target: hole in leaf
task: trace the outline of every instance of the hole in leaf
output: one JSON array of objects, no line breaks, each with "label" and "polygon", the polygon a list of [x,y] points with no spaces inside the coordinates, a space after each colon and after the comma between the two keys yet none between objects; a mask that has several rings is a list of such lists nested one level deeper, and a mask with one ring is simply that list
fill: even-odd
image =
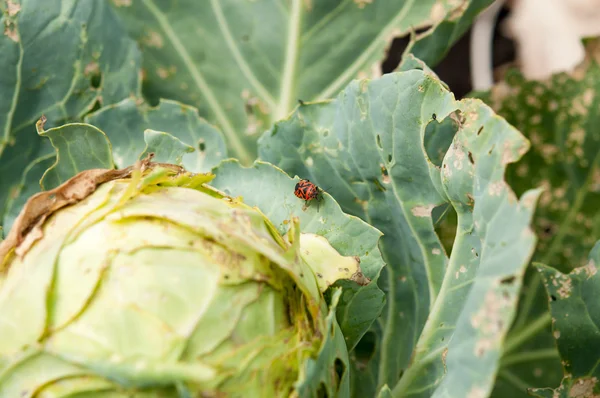
[{"label": "hole in leaf", "polygon": [[[449,203],[445,203],[432,209],[432,218],[435,230],[442,244],[444,249],[449,256],[451,253],[453,244],[456,236],[457,222],[457,215],[455,210]],[[439,255],[443,255],[440,250]],[[438,254],[437,251],[432,254]],[[440,249],[432,249],[436,251]]]},{"label": "hole in leaf", "polygon": [[478,129],[477,134],[477,136],[479,136],[483,130],[484,128],[484,126],[482,126]]},{"label": "hole in leaf", "polygon": [[552,295],[550,295],[552,301],[556,301],[557,300],[556,296]]},{"label": "hole in leaf", "polygon": [[324,130],[323,132],[323,136],[326,137],[329,135],[329,130]]},{"label": "hole in leaf", "polygon": [[102,107],[101,99],[99,97],[95,102],[93,106],[90,111],[91,114]]},{"label": "hole in leaf", "polygon": [[437,116],[434,112],[432,115],[432,119],[435,120],[437,120]]},{"label": "hole in leaf", "polygon": [[452,118],[447,118],[440,123],[436,118],[427,124],[424,137],[424,145],[426,153],[430,161],[440,168],[442,165],[443,159],[450,146],[455,135],[458,130],[458,124]]},{"label": "hole in leaf", "polygon": [[516,279],[515,276],[508,276],[510,277],[506,277],[501,280],[501,284],[509,285],[513,283],[515,280]]},{"label": "hole in leaf", "polygon": [[387,168],[383,165],[380,166],[380,167],[383,179],[384,178],[385,178],[389,176],[389,173]]},{"label": "hole in leaf", "polygon": [[[407,35],[403,37],[397,37],[393,39],[392,43],[389,48],[385,58],[381,64],[381,69],[384,74],[392,72],[398,67],[402,59],[402,55],[410,42],[410,37]],[[426,31],[426,28],[415,29],[415,32],[417,35]]]},{"label": "hole in leaf", "polygon": [[346,367],[344,363],[341,359],[337,358],[336,358],[334,362],[334,366],[337,377],[337,386],[338,392],[340,387],[340,383],[346,371]]},{"label": "hole in leaf", "polygon": [[99,88],[101,85],[102,79],[102,75],[99,71],[98,73],[95,73],[90,76],[90,83],[91,87],[95,88]]},{"label": "hole in leaf", "polygon": [[204,142],[204,140],[200,140],[198,144],[198,148],[200,152],[204,152],[206,150],[206,146]]},{"label": "hole in leaf", "polygon": [[381,142],[381,138],[379,134],[376,137],[377,146],[381,149],[383,149],[382,146]]},{"label": "hole in leaf", "polygon": [[391,163],[393,159],[392,154],[389,154],[388,157],[388,162]]},{"label": "hole in leaf", "polygon": [[375,352],[377,341],[375,333],[371,331],[368,331],[357,344],[354,350],[355,357],[357,361],[365,365],[371,360]]},{"label": "hole in leaf", "polygon": [[317,397],[320,398],[328,398],[329,396],[325,385],[324,382],[321,382],[317,391]]},{"label": "hole in leaf", "polygon": [[468,157],[471,164],[474,164],[474,161],[472,153],[469,151],[468,153]]}]

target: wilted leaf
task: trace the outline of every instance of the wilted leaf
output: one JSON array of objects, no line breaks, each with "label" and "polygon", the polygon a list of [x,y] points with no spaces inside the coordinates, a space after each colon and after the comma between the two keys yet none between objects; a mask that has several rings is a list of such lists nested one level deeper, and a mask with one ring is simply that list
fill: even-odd
[{"label": "wilted leaf", "polygon": [[125,167],[134,163],[145,149],[143,133],[147,128],[168,133],[186,145],[192,147],[194,151],[183,156],[182,162],[186,169],[196,172],[207,172],[227,156],[226,149],[223,137],[217,129],[198,116],[198,109],[170,100],[161,100],[156,108],[144,103],[140,104],[133,99],[127,99],[117,104],[106,107],[86,117],[85,121],[103,130],[111,141],[115,163],[120,167]]},{"label": "wilted leaf", "polygon": [[[598,58],[598,42],[591,42],[589,46],[588,61],[580,66],[572,75],[559,74],[543,82],[528,81],[516,70],[509,71],[504,79],[489,92],[475,94],[491,105],[498,113],[527,136],[533,145],[520,163],[508,168],[507,181],[519,193],[532,186],[539,186],[544,188],[533,223],[540,240],[533,260],[558,268],[564,272],[587,263],[586,253],[590,251],[600,233],[600,214],[597,210],[597,204],[600,199],[600,131],[597,127],[600,114],[600,68],[594,58]],[[527,396],[524,388],[558,384],[560,377],[560,364],[551,334],[547,300],[539,275],[532,273],[523,292],[517,318],[507,339],[505,360],[512,364],[503,368],[499,377],[516,388],[522,397]]]},{"label": "wilted leaf", "polygon": [[[236,161],[224,161],[212,171],[217,176],[210,184],[231,196],[241,196],[248,205],[258,207],[271,221],[282,235],[289,230],[290,220],[294,217],[299,217],[301,233],[313,233],[325,237],[333,247],[343,256],[358,256],[363,274],[373,280],[377,279],[384,265],[378,246],[381,233],[358,218],[344,214],[338,204],[326,193],[317,210],[317,203],[312,202],[308,208],[304,210],[304,201],[294,196],[294,187],[299,179],[292,179],[280,170],[267,163],[257,161],[252,168],[244,168]],[[348,281],[332,285],[345,288],[338,305],[337,317],[349,348],[353,347],[379,315],[385,300],[383,294],[377,287],[375,281],[363,287]]]},{"label": "wilted leaf", "polygon": [[[380,321],[365,338],[380,336],[381,340],[367,361],[357,358],[356,377],[365,380],[377,380],[378,389],[362,392],[372,397],[385,383],[393,387],[393,396],[437,396],[466,397],[470,393],[490,394],[497,371],[504,337],[512,321],[525,267],[533,251],[536,239],[528,226],[539,191],[529,191],[518,201],[504,181],[504,172],[508,163],[515,162],[528,149],[528,143],[518,132],[479,101],[468,100],[457,102],[436,78],[418,69],[385,76],[378,80],[352,82],[334,101],[303,105],[291,116],[264,134],[259,143],[261,157],[295,174],[328,188],[345,211],[366,220],[384,233],[381,245],[387,266],[380,284],[387,293],[387,305]],[[447,258],[433,225],[432,210],[449,202],[458,214],[458,227],[451,256]],[[430,123],[447,123],[446,118],[453,118],[458,131],[439,168],[428,155],[433,147],[444,148],[444,140],[425,148],[426,133],[452,134],[451,128],[428,129]]]},{"label": "wilted leaf", "polygon": [[587,264],[575,269],[568,274],[562,273],[553,268],[539,263],[538,268],[543,277],[550,304],[553,334],[556,340],[564,369],[564,378],[560,386],[554,390],[549,388],[535,390],[536,396],[552,398],[562,398],[575,397],[590,398],[597,397],[600,393],[600,369],[598,365],[598,354],[600,350],[600,308],[598,298],[600,294],[600,275],[598,271],[600,264],[600,240],[592,250]]},{"label": "wilted leaf", "polygon": [[452,0],[357,0],[341,2],[337,0],[297,0],[282,2],[278,0],[241,1],[190,1],[140,0],[129,2],[112,0],[116,10],[124,19],[130,31],[144,49],[145,93],[151,98],[172,98],[195,105],[208,120],[217,124],[224,133],[234,156],[247,165],[254,159],[256,138],[274,122],[287,116],[298,102],[326,99],[335,95],[352,79],[361,74],[381,74],[379,62],[384,58],[385,48],[395,36],[407,33],[410,29],[441,21],[457,4]]},{"label": "wilted leaf", "polygon": [[[50,1],[22,0],[0,2],[0,23],[4,34],[0,34],[0,68],[2,72],[0,79],[0,217],[4,218],[5,213],[14,213],[7,201],[7,194],[14,198],[19,196],[19,182],[24,179],[23,172],[39,159],[54,152],[48,140],[36,136],[35,121],[44,114],[47,119],[47,127],[53,127],[63,122],[79,120],[97,104],[110,104],[139,93],[139,83],[140,53],[134,42],[128,38],[122,26],[108,5],[102,1],[76,1],[58,0]],[[5,233],[11,225],[4,225]]]}]

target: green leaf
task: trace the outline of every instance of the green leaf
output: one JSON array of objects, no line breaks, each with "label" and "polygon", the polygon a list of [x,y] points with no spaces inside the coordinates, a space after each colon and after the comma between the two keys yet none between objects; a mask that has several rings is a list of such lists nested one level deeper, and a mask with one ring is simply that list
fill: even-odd
[{"label": "green leaf", "polygon": [[472,0],[467,2],[463,2],[463,5],[454,11],[436,26],[421,35],[416,37],[410,44],[404,53],[411,53],[430,67],[437,65],[447,54],[451,48],[465,33],[471,26],[480,12],[486,9],[495,0]]},{"label": "green leaf", "polygon": [[[519,193],[531,186],[539,186],[544,188],[534,220],[535,231],[539,237],[539,243],[533,259],[565,272],[588,263],[585,254],[590,251],[600,233],[600,214],[597,210],[600,193],[598,178],[600,171],[600,132],[597,127],[600,116],[600,68],[594,60],[581,65],[572,75],[560,73],[545,81],[528,81],[516,70],[509,70],[504,79],[487,93],[473,93],[488,103],[503,117],[527,136],[532,144],[532,148],[519,163],[508,169],[507,180]],[[513,362],[509,358],[519,358],[518,367],[505,367],[499,375],[508,374],[504,381],[519,390],[522,397],[526,397],[525,388],[559,384],[560,376],[560,364],[551,333],[551,318],[548,311],[547,298],[538,273],[533,271],[523,292],[518,315],[506,342],[506,361]],[[593,59],[595,50],[593,41],[588,47]]]},{"label": "green leaf", "polygon": [[207,172],[227,156],[226,149],[223,137],[217,129],[198,116],[197,109],[174,101],[166,100],[161,100],[156,108],[144,103],[140,104],[134,99],[127,99],[117,104],[106,107],[86,117],[86,122],[97,126],[106,133],[113,146],[113,156],[118,167],[126,167],[132,165],[145,149],[142,133],[147,129],[151,129],[166,132],[182,142],[186,146],[192,147],[194,151],[183,156],[182,163],[186,169],[196,172]]},{"label": "green leaf", "polygon": [[522,299],[528,296],[532,282],[539,283],[539,274],[535,268],[529,267],[526,276],[520,299],[517,315],[518,323],[520,319],[524,323],[516,329],[514,324],[507,336],[501,361],[501,366],[492,396],[496,398],[513,397],[531,397],[527,390],[533,386],[544,386],[557,385],[562,375],[562,368],[549,321],[548,304],[548,298],[544,290],[539,288],[531,295],[533,302],[529,308],[529,315],[527,319],[521,318],[524,305],[528,304]]},{"label": "green leaf", "polygon": [[183,156],[187,153],[195,152],[193,148],[185,144],[175,137],[167,133],[148,129],[144,131],[144,140],[146,143],[146,149],[140,158],[145,158],[150,153],[154,153],[153,161],[163,163],[168,163],[181,165]]},{"label": "green leaf", "polygon": [[282,2],[278,0],[240,1],[190,1],[142,0],[127,2],[112,0],[116,10],[123,18],[132,34],[144,48],[145,94],[152,99],[171,98],[197,106],[201,114],[224,131],[232,155],[249,165],[254,158],[256,140],[272,123],[287,116],[298,102],[326,99],[335,95],[352,79],[361,74],[370,73],[384,57],[386,47],[395,36],[405,34],[413,27],[425,26],[436,22],[457,6],[453,0],[379,0],[375,1],[297,0]]},{"label": "green leaf", "polygon": [[237,160],[229,160],[223,162],[212,171],[217,176],[210,184],[232,196],[241,196],[246,204],[258,207],[269,219],[282,235],[288,231],[290,220],[294,217],[299,217],[301,232],[324,236],[335,249],[343,256],[359,256],[362,273],[375,282],[361,287],[352,282],[337,282],[330,290],[340,286],[344,288],[337,310],[337,319],[345,337],[349,349],[353,348],[380,313],[384,303],[383,293],[377,288],[375,281],[384,265],[378,248],[378,244],[381,233],[358,218],[344,214],[337,203],[325,192],[322,203],[312,203],[304,210],[304,201],[294,196],[294,187],[299,179],[292,179],[279,169],[267,163],[257,161],[252,168],[243,168]]},{"label": "green leaf", "polygon": [[[78,121],[97,104],[111,104],[129,96],[139,94],[141,57],[135,42],[129,38],[111,8],[104,1],[58,1],[13,0],[0,2],[0,21],[4,34],[0,34],[0,69],[2,73],[0,80],[0,184],[0,218],[11,219],[10,201],[20,195],[19,186],[26,168],[31,167],[40,158],[53,153],[50,142],[36,136],[35,121],[43,115],[47,118],[46,127],[54,127],[68,121]],[[10,224],[4,224],[4,230],[8,231]]]},{"label": "green leaf", "polygon": [[41,132],[40,135],[48,137],[56,151],[56,161],[44,174],[40,183],[45,191],[56,187],[82,171],[90,169],[111,169],[115,167],[112,159],[110,142],[102,131],[92,125],[81,123],[73,123]]},{"label": "green leaf", "polygon": [[[381,245],[386,267],[379,284],[387,294],[387,305],[380,320],[364,338],[381,337],[369,359],[359,358],[354,370],[362,380],[377,380],[376,389],[362,392],[372,397],[385,384],[392,387],[394,396],[467,396],[471,393],[490,394],[496,376],[504,337],[513,318],[524,272],[536,241],[529,224],[539,191],[529,191],[518,201],[503,179],[507,164],[517,161],[529,147],[521,134],[478,100],[457,101],[434,76],[418,69],[384,76],[380,79],[352,82],[335,100],[300,106],[294,114],[265,133],[259,142],[260,156],[287,171],[327,187],[345,212],[358,216],[384,232]],[[458,215],[458,227],[450,258],[446,256],[433,224],[433,209],[450,203]],[[426,138],[426,134],[451,134],[458,129],[440,167],[427,155],[447,146],[447,141]],[[442,125],[429,129],[431,123]]]},{"label": "green leaf", "polygon": [[548,389],[541,389],[534,391],[539,397],[588,397],[597,396],[600,392],[600,371],[597,354],[600,350],[600,309],[598,298],[600,294],[600,275],[597,270],[600,265],[600,241],[598,241],[590,253],[587,264],[574,269],[570,273],[566,274],[546,265],[538,264],[538,269],[542,276],[547,293],[549,297],[553,334],[556,340],[564,368],[564,377],[559,387],[554,390]]}]

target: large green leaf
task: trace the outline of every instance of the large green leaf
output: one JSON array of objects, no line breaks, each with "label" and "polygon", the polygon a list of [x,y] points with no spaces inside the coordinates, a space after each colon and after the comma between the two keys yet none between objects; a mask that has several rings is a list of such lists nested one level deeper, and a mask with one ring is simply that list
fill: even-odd
[{"label": "large green leaf", "polygon": [[[600,174],[600,131],[597,127],[600,120],[600,66],[595,61],[583,63],[571,76],[565,73],[556,75],[546,81],[528,81],[516,70],[509,71],[503,81],[486,93],[475,93],[527,136],[533,146],[520,163],[508,169],[507,180],[519,193],[531,186],[541,186],[546,190],[541,197],[534,221],[535,228],[540,240],[533,260],[558,268],[564,272],[587,263],[586,253],[590,251],[600,231],[600,216],[596,204],[600,198],[600,186],[597,179]],[[514,386],[510,390],[503,387],[496,396],[501,397],[510,392],[511,396],[527,396],[526,388],[558,384],[560,377],[560,363],[551,332],[551,318],[548,311],[547,300],[538,272],[532,272],[523,292],[518,315],[506,342],[505,365],[500,373],[501,383]],[[594,50],[593,42],[588,49]]]},{"label": "large green leaf", "polygon": [[[529,224],[539,191],[529,191],[518,200],[504,181],[505,167],[520,158],[528,149],[528,143],[520,133],[477,100],[457,101],[434,76],[419,69],[384,76],[380,79],[352,82],[335,100],[300,106],[295,113],[264,134],[259,143],[261,158],[327,188],[346,212],[359,216],[384,232],[381,247],[387,266],[380,284],[387,293],[387,305],[380,320],[364,338],[376,341],[374,351],[359,342],[355,377],[366,382],[377,380],[376,386],[392,385],[394,396],[438,396],[465,397],[471,394],[488,395],[493,387],[505,335],[512,321],[524,272],[536,241]],[[434,228],[432,211],[449,202],[458,215],[458,226],[451,256],[447,257]],[[430,144],[438,142],[439,149],[446,147],[445,140],[426,139],[427,134],[452,134],[457,131],[440,167],[426,154],[435,152]],[[362,387],[360,396],[374,396],[377,390]],[[440,122],[447,127],[430,129],[428,125]],[[447,118],[455,119],[454,130],[449,129]]]},{"label": "large green leaf", "polygon": [[353,282],[340,282],[334,286],[342,286],[344,291],[337,306],[337,318],[349,348],[353,348],[381,312],[385,298],[375,283],[384,265],[378,246],[381,233],[358,218],[344,214],[337,203],[326,193],[320,204],[311,204],[308,208],[304,208],[304,201],[294,196],[294,187],[299,179],[292,179],[280,170],[267,163],[257,161],[252,168],[244,168],[235,159],[223,162],[212,171],[217,176],[210,184],[232,196],[241,196],[245,203],[259,208],[271,221],[282,235],[288,231],[290,222],[293,217],[299,217],[301,232],[324,236],[339,253],[345,256],[359,256],[361,270],[366,276],[374,281],[362,287]]},{"label": "large green leaf", "polygon": [[326,99],[335,95],[352,79],[362,73],[371,73],[372,68],[378,69],[386,48],[394,36],[406,33],[411,29],[437,22],[458,5],[454,0],[347,0],[293,0],[289,1],[275,0],[241,1],[233,0],[182,0],[175,2],[167,0],[112,0],[118,13],[124,18],[131,33],[140,43],[144,49],[145,93],[151,98],[173,98],[198,107],[202,115],[219,126],[226,136],[233,155],[247,165],[254,159],[256,138],[273,123],[287,116],[298,102]]},{"label": "large green leaf", "polygon": [[[43,115],[47,118],[47,127],[53,127],[62,122],[79,120],[97,104],[110,104],[139,93],[139,69],[141,65],[140,53],[135,43],[127,37],[126,32],[108,5],[101,1],[47,0],[12,0],[0,2],[0,23],[4,28],[4,34],[0,35],[0,69],[2,73],[0,77],[0,217],[6,220],[5,215],[15,212],[11,208],[20,191],[20,181],[31,179],[22,174],[40,159],[54,152],[48,140],[36,136],[35,121]],[[5,229],[11,225],[4,224]]]},{"label": "large green leaf", "polygon": [[150,129],[169,133],[193,150],[182,156],[182,164],[186,169],[196,172],[207,172],[225,158],[227,153],[223,137],[217,129],[198,116],[198,112],[195,108],[170,100],[160,100],[158,107],[152,107],[145,103],[140,103],[134,99],[127,99],[119,103],[105,107],[86,117],[85,121],[103,130],[110,140],[113,147],[113,156],[118,167],[126,167],[134,163],[145,149],[144,130]]},{"label": "large green leaf", "polygon": [[598,271],[600,264],[600,240],[591,251],[587,264],[577,268],[567,274],[562,273],[553,268],[542,264],[537,265],[543,277],[546,290],[549,297],[553,334],[556,340],[564,368],[564,378],[560,386],[556,389],[544,388],[535,390],[535,395],[541,397],[555,398],[580,397],[597,397],[600,393],[600,370],[599,363],[600,343],[600,309],[598,297],[600,296],[600,275]]}]

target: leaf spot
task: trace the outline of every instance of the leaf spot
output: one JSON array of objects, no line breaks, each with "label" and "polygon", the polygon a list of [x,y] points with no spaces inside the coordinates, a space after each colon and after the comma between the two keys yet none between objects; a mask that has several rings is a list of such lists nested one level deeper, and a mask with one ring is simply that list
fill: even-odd
[{"label": "leaf spot", "polygon": [[485,389],[478,387],[473,387],[469,392],[467,398],[486,398],[488,395]]},{"label": "leaf spot", "polygon": [[164,45],[164,40],[161,35],[157,32],[155,31],[150,31],[146,37],[144,38],[143,43],[147,45],[149,47],[162,48]]},{"label": "leaf spot", "polygon": [[569,397],[578,398],[591,398],[595,396],[594,391],[599,379],[595,377],[585,377],[577,380],[571,388],[569,392]]},{"label": "leaf spot", "polygon": [[6,5],[7,3],[7,12],[9,17],[14,17],[21,9],[21,5],[10,0],[7,0]]},{"label": "leaf spot", "polygon": [[575,274],[579,274],[583,272],[586,274],[586,278],[588,279],[596,275],[597,271],[596,265],[594,260],[590,259],[587,265],[575,269],[574,272]]},{"label": "leaf spot", "polygon": [[492,349],[499,344],[505,324],[506,309],[512,306],[513,298],[505,291],[499,291],[492,289],[487,292],[483,304],[477,313],[471,317],[471,325],[478,330],[479,334],[474,350],[476,356],[481,357],[488,351]]},{"label": "leaf spot", "polygon": [[435,206],[433,205],[428,205],[426,206],[416,206],[411,209],[412,214],[417,217],[430,217],[432,211]]},{"label": "leaf spot", "polygon": [[498,182],[491,183],[489,184],[488,191],[491,196],[500,196],[503,191],[505,187],[505,183],[502,181],[496,181]]}]

